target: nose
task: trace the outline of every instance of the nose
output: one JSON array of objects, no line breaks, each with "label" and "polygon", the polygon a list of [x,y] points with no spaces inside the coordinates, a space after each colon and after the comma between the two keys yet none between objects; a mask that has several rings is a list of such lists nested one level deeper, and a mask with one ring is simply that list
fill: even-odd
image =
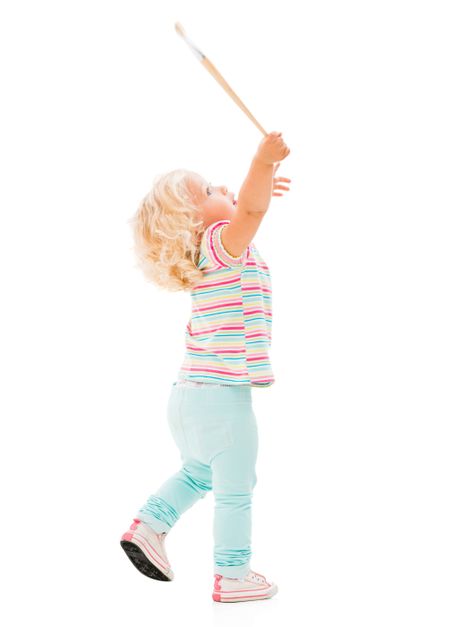
[{"label": "nose", "polygon": [[220,188],[222,192],[222,193],[226,195],[228,190],[227,191],[227,187],[224,185],[222,186],[220,186]]}]

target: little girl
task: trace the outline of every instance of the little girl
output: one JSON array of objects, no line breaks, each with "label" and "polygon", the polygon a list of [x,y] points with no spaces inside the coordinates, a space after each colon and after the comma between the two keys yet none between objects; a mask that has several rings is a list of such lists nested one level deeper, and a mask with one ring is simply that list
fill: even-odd
[{"label": "little girl", "polygon": [[214,584],[212,596],[214,601],[227,602],[268,599],[278,592],[277,585],[251,569],[251,510],[252,492],[257,480],[255,469],[258,445],[257,421],[252,406],[251,387],[266,387],[275,383],[268,353],[271,343],[271,279],[269,269],[252,241],[269,206],[272,195],[281,196],[277,189],[290,189],[279,182],[290,182],[289,178],[273,177],[280,163],[290,152],[279,132],[271,132],[259,145],[237,199],[225,186],[213,187],[200,175],[183,169],[172,171],[158,178],[132,218],[135,251],[144,274],[153,282],[169,290],[185,290],[191,293],[192,313],[185,332],[186,352],[176,381],[172,385],[168,404],[167,417],[172,436],[180,452],[182,467],[153,493],[137,513],[129,529],[121,538],[121,546],[137,569],[150,578],[168,582],[174,578],[165,548],[166,535],[184,512],[212,489],[215,500],[214,527]]}]

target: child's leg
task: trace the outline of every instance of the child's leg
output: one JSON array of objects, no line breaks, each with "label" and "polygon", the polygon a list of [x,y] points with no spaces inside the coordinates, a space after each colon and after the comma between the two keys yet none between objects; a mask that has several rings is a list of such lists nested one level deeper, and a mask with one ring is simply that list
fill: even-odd
[{"label": "child's leg", "polygon": [[256,419],[250,403],[238,403],[230,406],[233,445],[215,456],[211,461],[213,490],[215,497],[214,534],[214,574],[221,574],[226,577],[244,578],[250,570],[252,516],[251,518],[252,492],[257,480],[255,468],[258,446],[258,435]]},{"label": "child's leg", "polygon": [[181,470],[164,482],[156,492],[150,496],[146,503],[135,516],[148,524],[158,533],[168,532],[182,514],[201,498],[205,496],[212,488],[210,467],[192,459],[184,461]]},{"label": "child's leg", "polygon": [[[156,492],[152,494],[138,512],[136,517],[149,524],[157,533],[168,532],[183,513],[213,488],[210,466],[199,461],[192,456],[187,435],[188,427],[184,422],[185,407],[189,405],[186,396],[189,391],[173,383],[171,390],[167,408],[167,420],[173,438],[179,450],[183,464],[181,470],[169,478]],[[196,406],[194,402],[193,409],[195,414]]]}]

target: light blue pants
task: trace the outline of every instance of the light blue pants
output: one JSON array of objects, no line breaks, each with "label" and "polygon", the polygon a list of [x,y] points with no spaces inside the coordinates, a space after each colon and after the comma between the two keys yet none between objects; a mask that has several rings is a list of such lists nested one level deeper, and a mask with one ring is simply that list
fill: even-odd
[{"label": "light blue pants", "polygon": [[245,577],[250,570],[251,548],[251,518],[252,492],[257,480],[255,469],[258,447],[258,432],[256,419],[252,406],[251,385],[225,385],[219,386],[207,384],[193,388],[180,386],[173,382],[169,399],[167,417],[172,436],[180,451],[182,466],[180,470],[164,482],[156,492],[152,494],[136,516],[148,524],[158,533],[170,530],[182,514],[201,498],[213,489],[215,501],[214,522],[214,574],[240,578]]}]

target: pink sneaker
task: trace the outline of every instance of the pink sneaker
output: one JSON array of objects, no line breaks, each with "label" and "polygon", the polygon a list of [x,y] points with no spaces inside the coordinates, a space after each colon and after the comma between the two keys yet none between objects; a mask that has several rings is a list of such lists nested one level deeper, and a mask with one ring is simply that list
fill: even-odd
[{"label": "pink sneaker", "polygon": [[233,602],[268,599],[272,597],[278,592],[278,588],[276,584],[272,582],[268,582],[264,576],[251,570],[245,578],[238,579],[225,577],[219,574],[215,574],[214,591],[212,595],[213,600],[219,602]]},{"label": "pink sneaker", "polygon": [[157,533],[147,524],[141,521],[137,518],[134,518],[129,530],[122,535],[120,543],[128,557],[137,569],[145,575],[153,579],[164,581],[169,581],[174,579],[174,574],[172,570],[166,554],[164,543],[167,532]]}]

